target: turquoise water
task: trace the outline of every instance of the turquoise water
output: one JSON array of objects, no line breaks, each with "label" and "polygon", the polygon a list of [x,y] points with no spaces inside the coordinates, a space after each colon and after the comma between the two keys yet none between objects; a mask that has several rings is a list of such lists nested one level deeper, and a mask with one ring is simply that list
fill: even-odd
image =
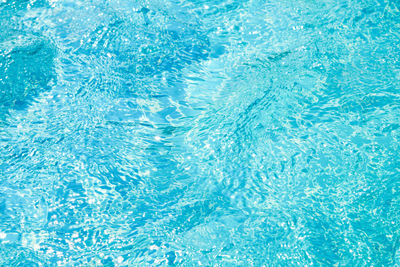
[{"label": "turquoise water", "polygon": [[0,0],[0,266],[297,266],[400,266],[400,2],[389,0],[210,1],[170,0],[133,1],[127,0]]}]

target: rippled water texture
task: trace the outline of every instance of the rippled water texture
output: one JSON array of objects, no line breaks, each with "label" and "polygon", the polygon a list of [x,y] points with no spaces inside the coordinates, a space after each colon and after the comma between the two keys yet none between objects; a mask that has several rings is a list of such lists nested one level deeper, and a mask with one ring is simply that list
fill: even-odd
[{"label": "rippled water texture", "polygon": [[0,0],[0,266],[195,266],[199,265],[238,266],[392,266],[400,263],[400,3],[393,0],[301,0],[297,1],[171,0],[132,1],[128,0]]}]

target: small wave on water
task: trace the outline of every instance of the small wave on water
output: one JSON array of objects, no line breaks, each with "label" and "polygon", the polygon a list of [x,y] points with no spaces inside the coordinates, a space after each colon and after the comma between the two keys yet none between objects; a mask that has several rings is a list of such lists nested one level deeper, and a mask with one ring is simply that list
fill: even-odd
[{"label": "small wave on water", "polygon": [[399,234],[400,224],[400,62],[400,6],[396,1],[378,0],[268,1],[120,0],[32,0],[28,1],[0,0],[0,266],[195,266],[199,265],[236,266],[390,266],[400,264]]}]

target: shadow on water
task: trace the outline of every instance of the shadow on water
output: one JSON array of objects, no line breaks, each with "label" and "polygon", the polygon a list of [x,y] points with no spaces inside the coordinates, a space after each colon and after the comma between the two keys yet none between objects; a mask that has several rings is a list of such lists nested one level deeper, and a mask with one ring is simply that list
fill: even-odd
[{"label": "shadow on water", "polygon": [[1,26],[0,35],[0,120],[3,120],[10,109],[21,109],[26,108],[30,101],[41,92],[49,89],[55,78],[54,67],[54,59],[56,52],[54,47],[49,40],[25,25],[22,18],[29,7],[29,9],[43,6],[43,1],[8,1],[0,5],[0,22]]}]

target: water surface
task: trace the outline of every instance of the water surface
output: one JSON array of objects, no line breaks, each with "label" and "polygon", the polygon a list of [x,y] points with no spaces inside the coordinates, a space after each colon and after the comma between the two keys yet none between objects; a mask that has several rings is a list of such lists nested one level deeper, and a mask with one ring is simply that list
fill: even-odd
[{"label": "water surface", "polygon": [[19,1],[2,0],[0,7],[0,266],[198,266],[392,266],[400,263],[400,25],[400,3],[391,0],[289,1],[212,1],[166,0],[162,1],[42,0]]}]

